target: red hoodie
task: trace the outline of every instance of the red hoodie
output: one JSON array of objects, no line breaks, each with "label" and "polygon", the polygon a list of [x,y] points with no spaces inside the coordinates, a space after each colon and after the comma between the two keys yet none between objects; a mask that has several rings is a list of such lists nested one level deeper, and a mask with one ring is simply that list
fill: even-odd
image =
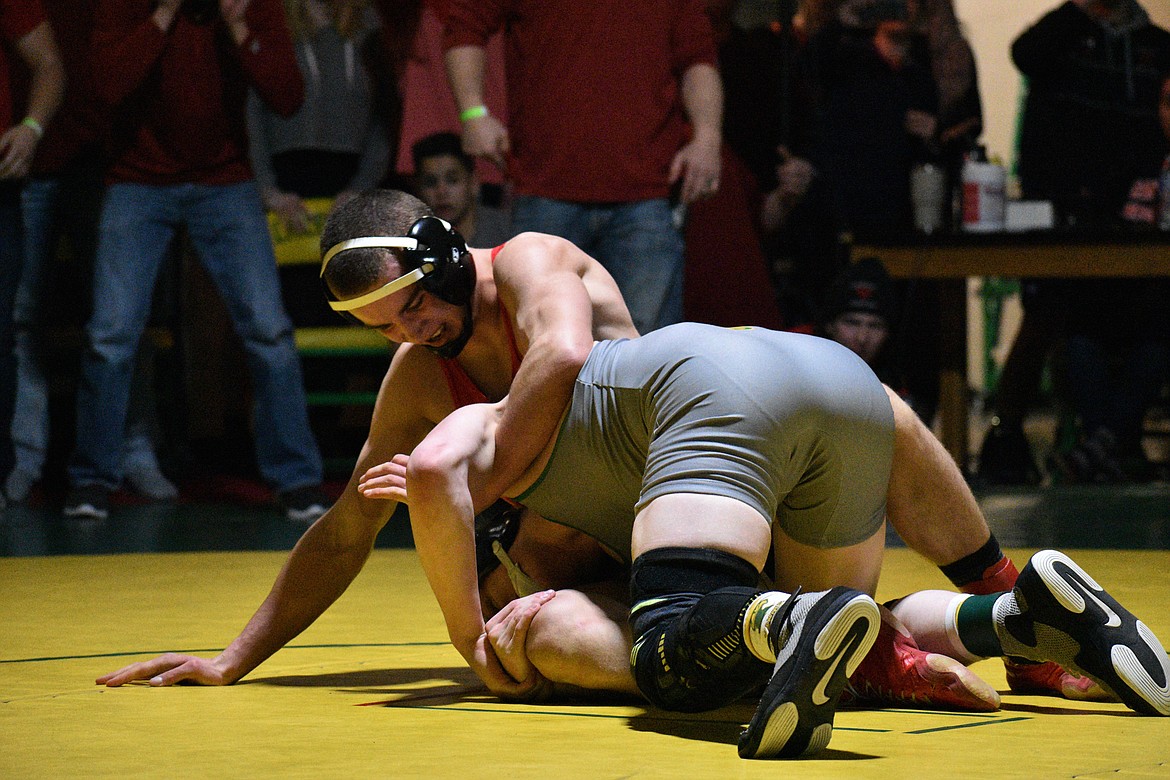
[{"label": "red hoodie", "polygon": [[245,100],[250,85],[275,112],[287,117],[297,110],[303,98],[303,84],[280,0],[252,0],[245,15],[249,34],[241,46],[236,46],[221,19],[199,25],[180,12],[170,30],[164,33],[152,22],[152,0],[96,0],[91,51],[92,71],[97,98],[116,113],[110,141],[111,164],[107,181],[166,185],[184,183],[220,185],[237,183],[251,178],[246,130]]}]

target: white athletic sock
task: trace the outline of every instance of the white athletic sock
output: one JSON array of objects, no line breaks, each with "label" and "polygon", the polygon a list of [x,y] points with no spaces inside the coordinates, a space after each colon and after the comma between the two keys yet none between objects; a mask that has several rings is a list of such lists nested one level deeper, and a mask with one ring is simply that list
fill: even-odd
[{"label": "white athletic sock", "polygon": [[927,590],[913,593],[898,601],[891,610],[909,631],[919,648],[924,651],[948,656],[965,664],[969,664],[982,658],[968,650],[961,640],[957,629],[956,618],[960,606],[970,594],[959,594],[951,591]]}]

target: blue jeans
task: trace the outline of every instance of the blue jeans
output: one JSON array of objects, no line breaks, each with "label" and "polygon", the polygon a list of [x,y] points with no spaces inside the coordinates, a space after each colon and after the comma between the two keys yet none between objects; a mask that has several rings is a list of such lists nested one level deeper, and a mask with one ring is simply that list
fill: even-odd
[{"label": "blue jeans", "polygon": [[21,248],[22,242],[19,209],[19,186],[13,182],[0,182],[0,430],[4,434],[0,441],[0,485],[12,467],[13,455],[10,432],[15,392],[16,371],[14,349],[14,310],[16,290],[21,271],[22,257]]},{"label": "blue jeans", "polygon": [[[30,179],[21,193],[21,211],[24,227],[24,264],[16,294],[16,392],[12,423],[12,440],[15,458],[14,469],[36,478],[42,472],[50,440],[49,390],[43,364],[40,329],[48,279],[59,235],[68,231],[73,252],[86,264],[92,262],[92,245],[96,239],[97,224],[92,212],[101,193],[100,170],[94,169],[58,177]],[[153,471],[159,469],[154,449],[153,434],[157,427],[148,373],[149,349],[139,354],[139,369],[134,374],[122,467],[123,473],[135,470]]]},{"label": "blue jeans", "polygon": [[680,321],[683,317],[683,279],[684,245],[681,234],[674,226],[669,202],[665,199],[609,204],[574,203],[533,196],[518,196],[514,202],[513,225],[515,232],[534,231],[564,237],[598,260],[613,276],[632,315],[635,327],[641,334]]},{"label": "blue jeans", "polygon": [[179,225],[186,224],[193,245],[225,301],[235,329],[243,342],[253,382],[253,431],[259,468],[263,478],[279,491],[320,484],[323,474],[321,457],[310,428],[300,363],[293,338],[293,326],[282,305],[279,279],[264,211],[254,182],[222,186],[187,184],[160,186],[120,183],[107,187],[101,218],[93,284],[93,313],[86,327],[87,345],[78,393],[76,448],[68,470],[71,485],[98,483],[113,488],[121,481],[120,465],[135,356],[148,318],[156,277]]}]

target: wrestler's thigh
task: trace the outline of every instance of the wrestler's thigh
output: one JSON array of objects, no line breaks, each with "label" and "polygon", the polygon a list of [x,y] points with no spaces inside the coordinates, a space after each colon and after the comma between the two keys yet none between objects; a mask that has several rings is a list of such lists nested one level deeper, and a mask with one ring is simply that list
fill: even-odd
[{"label": "wrestler's thigh", "polygon": [[692,493],[669,493],[655,498],[637,514],[632,530],[631,553],[634,559],[647,551],[664,547],[688,547],[720,550],[737,556],[751,563],[760,571],[765,566],[771,544],[770,522],[755,509],[739,500],[723,496]]},{"label": "wrestler's thigh", "polygon": [[885,544],[885,528],[884,523],[870,537],[858,543],[842,547],[820,548],[801,543],[786,534],[779,524],[774,524],[772,529],[775,558],[773,580],[779,590],[791,592],[798,586],[805,591],[822,591],[841,584],[873,595],[876,591]]}]

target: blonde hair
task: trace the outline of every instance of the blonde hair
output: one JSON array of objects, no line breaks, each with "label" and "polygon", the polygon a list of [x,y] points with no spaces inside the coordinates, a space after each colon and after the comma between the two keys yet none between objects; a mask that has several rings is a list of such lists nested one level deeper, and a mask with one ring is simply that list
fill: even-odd
[{"label": "blonde hair", "polygon": [[[324,0],[331,10],[332,24],[344,38],[355,39],[362,33],[365,27],[365,16],[371,0]],[[311,37],[314,31],[309,12],[306,6],[307,0],[284,0],[285,15],[294,40],[301,40]]]}]

